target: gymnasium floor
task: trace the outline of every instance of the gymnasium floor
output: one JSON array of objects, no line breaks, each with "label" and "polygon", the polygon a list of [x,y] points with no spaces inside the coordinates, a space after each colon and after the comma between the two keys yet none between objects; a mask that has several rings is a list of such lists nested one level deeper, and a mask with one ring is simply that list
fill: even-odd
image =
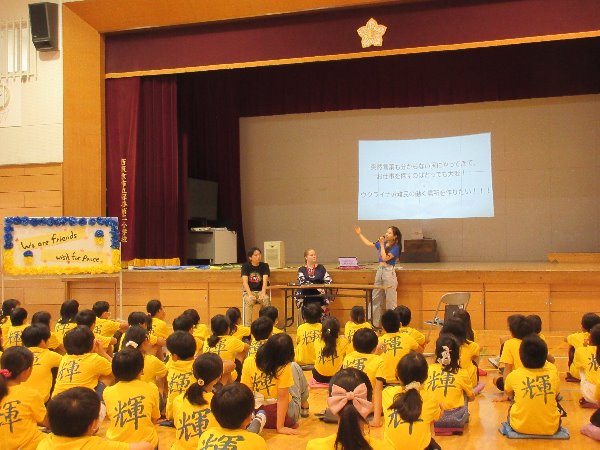
[{"label": "gymnasium floor", "polygon": [[[481,331],[477,333],[482,349],[480,366],[488,372],[488,376],[481,379],[486,383],[485,389],[470,405],[471,421],[462,436],[435,437],[443,449],[477,450],[498,449],[577,449],[600,448],[600,444],[580,434],[579,430],[583,424],[588,422],[593,410],[581,408],[578,403],[580,397],[578,384],[564,382],[564,376],[567,364],[567,344],[563,342],[564,334],[554,333],[545,333],[550,352],[556,357],[556,363],[561,375],[561,393],[564,399],[560,402],[569,415],[563,419],[563,425],[570,431],[571,439],[566,441],[552,440],[510,440],[499,434],[498,429],[500,423],[505,420],[509,404],[505,402],[491,402],[499,394],[492,382],[492,378],[497,372],[488,362],[487,357],[495,355],[499,350],[498,336],[506,333],[499,331]],[[322,423],[313,414],[324,409],[326,402],[326,389],[312,389],[309,397],[311,417],[301,420],[298,430],[300,434],[296,436],[279,435],[273,430],[262,431],[270,449],[286,450],[291,449],[304,449],[306,442],[312,438],[325,436],[336,432],[338,426]],[[174,439],[174,429],[158,426],[160,439],[159,450],[169,450]],[[371,435],[383,438],[383,428],[372,428]],[[431,352],[432,346],[431,342],[426,350]],[[310,372],[305,372],[306,377],[310,377]]]}]

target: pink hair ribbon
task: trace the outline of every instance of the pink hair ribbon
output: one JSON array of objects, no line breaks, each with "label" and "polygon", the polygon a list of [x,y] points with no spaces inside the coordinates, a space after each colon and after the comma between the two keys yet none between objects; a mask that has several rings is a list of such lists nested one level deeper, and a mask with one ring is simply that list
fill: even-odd
[{"label": "pink hair ribbon", "polygon": [[372,402],[367,400],[367,388],[365,383],[361,383],[352,391],[347,391],[343,388],[334,384],[333,383],[331,395],[327,400],[328,407],[333,414],[338,414],[346,405],[350,400],[354,406],[362,417],[366,418],[372,409]]}]

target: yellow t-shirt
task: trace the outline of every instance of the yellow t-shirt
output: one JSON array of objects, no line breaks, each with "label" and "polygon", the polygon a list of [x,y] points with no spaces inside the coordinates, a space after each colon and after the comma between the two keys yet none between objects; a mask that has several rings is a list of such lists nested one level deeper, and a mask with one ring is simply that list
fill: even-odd
[{"label": "yellow t-shirt", "polygon": [[400,333],[406,333],[410,335],[421,347],[425,344],[425,339],[426,339],[425,335],[418,330],[414,328],[407,326],[405,327],[401,327],[400,329]]},{"label": "yellow t-shirt", "polygon": [[202,352],[205,340],[211,335],[210,329],[204,324],[197,324],[192,330],[192,334],[196,342],[196,349],[197,353]]},{"label": "yellow t-shirt", "polygon": [[365,328],[373,329],[370,322],[364,322],[359,324],[349,321],[345,324],[344,333],[348,341],[349,345],[347,352],[350,353],[355,351],[352,342],[354,334],[360,329]]},{"label": "yellow t-shirt", "polygon": [[172,331],[166,322],[156,317],[152,317],[152,327],[149,333],[158,337],[165,339],[172,333]]},{"label": "yellow t-shirt", "polygon": [[104,348],[102,349],[108,350],[111,345],[112,337],[103,336],[103,335],[94,334],[94,339],[100,342],[100,345]]},{"label": "yellow t-shirt", "polygon": [[265,340],[256,341],[258,340],[253,340],[249,348],[247,357],[255,357],[259,347],[267,341],[267,339],[263,339]]},{"label": "yellow t-shirt", "polygon": [[590,333],[588,332],[577,332],[571,334],[567,336],[567,342],[568,344],[576,349],[584,346],[584,343],[589,341]]},{"label": "yellow t-shirt", "polygon": [[46,415],[46,409],[42,397],[38,392],[23,384],[8,387],[8,393],[0,402],[0,442],[2,448],[26,450],[34,450],[45,435],[38,428],[37,424],[43,421]]},{"label": "yellow t-shirt", "polygon": [[200,436],[206,429],[213,427],[217,427],[218,423],[211,411],[210,404],[213,394],[209,392],[205,392],[203,396],[207,403],[203,405],[196,405],[189,402],[188,399],[184,398],[185,394],[181,394],[173,401],[173,417],[175,428],[175,441],[170,450],[197,450]]},{"label": "yellow t-shirt", "polygon": [[2,324],[0,327],[1,332],[2,336],[2,339],[6,339],[5,338],[8,334],[8,330],[11,325],[12,325],[11,322],[10,317],[6,316],[5,315],[6,319]]},{"label": "yellow t-shirt", "polygon": [[339,336],[336,342],[336,354],[331,356],[323,356],[323,351],[325,347],[325,342],[321,339],[316,340],[314,343],[316,358],[314,366],[315,370],[321,375],[329,377],[335,375],[341,368],[348,346],[348,340],[343,336]]},{"label": "yellow t-shirt", "polygon": [[57,322],[55,325],[55,330],[54,330],[57,338],[61,345],[62,344],[63,344],[64,335],[69,331],[72,329],[77,327],[77,324],[74,322],[64,323]]},{"label": "yellow t-shirt", "polygon": [[8,329],[7,334],[3,339],[3,346],[5,350],[8,348],[15,346],[21,346],[22,344],[21,335],[23,330],[30,325],[26,324],[15,326],[11,325]]},{"label": "yellow t-shirt", "polygon": [[236,325],[237,328],[235,332],[230,335],[241,340],[242,338],[246,337],[250,337],[251,335],[250,327],[242,325]]},{"label": "yellow t-shirt", "polygon": [[504,344],[500,358],[500,363],[512,365],[513,370],[519,368],[523,367],[519,354],[519,350],[522,340],[515,338],[509,338]]},{"label": "yellow t-shirt", "polygon": [[166,365],[168,371],[167,376],[167,388],[168,392],[165,415],[167,419],[171,420],[173,417],[173,402],[176,397],[187,390],[191,383],[195,381],[193,374],[193,368],[194,359],[189,360],[169,360]]},{"label": "yellow t-shirt", "polygon": [[41,441],[36,450],[129,450],[129,443],[109,441],[103,438],[96,436],[66,437],[49,434]]},{"label": "yellow t-shirt", "polygon": [[557,407],[556,396],[559,392],[559,379],[557,371],[549,367],[538,369],[530,369],[521,367],[508,374],[504,383],[506,394],[514,393],[514,398],[509,411],[509,421],[512,428],[519,433],[541,435],[551,435],[557,432],[560,424],[560,414]]},{"label": "yellow t-shirt", "polygon": [[198,450],[212,450],[219,449],[244,450],[268,450],[267,445],[263,437],[257,434],[249,432],[245,430],[237,429],[235,430],[218,427],[213,427],[208,429],[201,435]]},{"label": "yellow t-shirt", "polygon": [[479,355],[480,351],[480,346],[476,342],[468,341],[467,339],[466,343],[461,345],[460,348],[459,363],[461,368],[465,369],[468,373],[472,388],[477,385],[477,366],[473,362],[473,357]]},{"label": "yellow t-shirt", "polygon": [[298,364],[314,364],[316,357],[314,346],[315,341],[321,338],[322,325],[320,322],[315,324],[305,323],[301,324],[297,329],[296,345],[295,354],[295,359]]},{"label": "yellow t-shirt", "polygon": [[438,403],[432,398],[425,396],[423,391],[419,391],[423,402],[420,418],[411,423],[403,421],[397,410],[389,409],[394,401],[395,396],[403,392],[403,387],[399,386],[391,386],[383,389],[382,399],[382,403],[384,415],[384,441],[393,448],[411,450],[420,450],[428,447],[432,437],[431,432],[431,423],[439,419],[441,415],[441,409]]},{"label": "yellow t-shirt", "polygon": [[[312,439],[308,442],[306,446],[306,450],[336,450],[335,445],[337,434],[333,434],[322,438],[318,438]],[[372,437],[367,434],[364,436],[366,440],[371,446],[375,450],[391,450],[394,449],[383,441],[376,438]]]},{"label": "yellow t-shirt", "polygon": [[287,364],[280,369],[276,377],[269,376],[263,372],[257,367],[255,358],[247,358],[244,362],[242,371],[241,382],[249,387],[253,392],[262,394],[265,399],[276,399],[278,396],[278,389],[286,389],[294,385],[291,367],[291,364]]},{"label": "yellow t-shirt", "polygon": [[66,355],[62,356],[57,375],[55,387],[51,397],[53,397],[66,390],[73,387],[87,387],[93,390],[98,385],[98,381],[101,376],[109,376],[112,372],[111,362],[95,353],[88,353],[81,355]]},{"label": "yellow t-shirt", "polygon": [[50,391],[52,387],[52,383],[53,379],[51,369],[59,367],[62,357],[61,355],[50,350],[38,347],[28,347],[34,356],[33,369],[31,375],[23,384],[39,392],[45,404],[50,399]]},{"label": "yellow t-shirt", "polygon": [[106,434],[108,440],[132,443],[137,442],[150,442],[154,447],[158,445],[158,434],[152,422],[160,417],[158,388],[153,384],[138,380],[131,381],[121,381],[112,386],[107,387],[102,394],[110,421]]},{"label": "yellow t-shirt", "polygon": [[149,382],[156,384],[156,379],[165,377],[168,371],[166,365],[162,361],[153,355],[149,354],[144,354],[144,367],[140,378],[142,381]]},{"label": "yellow t-shirt", "polygon": [[342,368],[353,367],[366,373],[374,390],[377,379],[384,380],[383,371],[383,360],[379,355],[371,354],[366,354],[355,351],[346,355],[343,361]]},{"label": "yellow t-shirt", "polygon": [[379,337],[378,342],[379,346],[385,348],[380,355],[384,362],[383,369],[383,375],[386,383],[398,383],[398,380],[396,376],[396,370],[399,360],[411,351],[419,349],[419,344],[408,334],[399,331],[395,333],[386,333]]},{"label": "yellow t-shirt", "polygon": [[589,382],[595,384],[596,386],[600,386],[600,365],[596,358],[596,354],[597,346],[591,346],[584,347],[575,348],[574,359],[569,371],[573,377],[581,379],[581,373],[585,374],[585,379]]},{"label": "yellow t-shirt", "polygon": [[47,347],[50,349],[54,350],[58,348],[61,344],[61,339],[60,341],[58,337],[56,333],[57,332],[51,331],[50,337],[47,342]]},{"label": "yellow t-shirt", "polygon": [[284,332],[283,330],[278,328],[274,326],[272,332],[273,336],[275,334],[279,334]]},{"label": "yellow t-shirt", "polygon": [[219,340],[214,347],[209,346],[208,340],[204,341],[203,353],[216,353],[224,361],[233,361],[238,353],[242,353],[245,349],[245,344],[239,339],[233,336],[219,336]]},{"label": "yellow t-shirt", "polygon": [[94,330],[95,335],[100,335],[112,338],[116,332],[120,330],[122,324],[118,321],[110,319],[97,318]]},{"label": "yellow t-shirt", "polygon": [[442,365],[438,363],[429,364],[428,371],[428,377],[424,386],[425,396],[432,397],[446,410],[457,408],[464,406],[464,395],[471,396],[473,392],[470,379],[466,370],[461,368],[456,374],[442,370]]}]

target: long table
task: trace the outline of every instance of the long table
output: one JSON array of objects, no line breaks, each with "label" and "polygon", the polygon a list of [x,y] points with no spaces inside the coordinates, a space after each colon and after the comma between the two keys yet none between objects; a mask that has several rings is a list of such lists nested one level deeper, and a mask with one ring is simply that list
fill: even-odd
[{"label": "long table", "polygon": [[[329,291],[324,295],[330,298],[343,297],[364,298],[365,302],[365,309],[368,319],[372,324],[373,314],[372,294],[374,289],[386,289],[388,286],[368,284],[348,284],[332,283],[330,284],[311,284],[299,285],[295,284],[281,285],[272,285],[269,289],[276,290],[282,290],[284,293],[284,331],[290,326],[293,326],[295,318],[295,305],[293,304],[297,291],[309,289],[323,289]],[[316,297],[311,295],[305,296],[299,294],[301,298]],[[362,294],[352,293],[347,291],[362,291]],[[289,314],[288,311],[288,302],[292,301]]]}]

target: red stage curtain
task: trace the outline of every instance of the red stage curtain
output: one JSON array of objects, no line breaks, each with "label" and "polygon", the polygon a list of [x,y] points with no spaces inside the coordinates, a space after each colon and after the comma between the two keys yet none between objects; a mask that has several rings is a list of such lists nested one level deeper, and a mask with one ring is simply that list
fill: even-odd
[{"label": "red stage curtain", "polygon": [[181,198],[186,198],[187,166],[185,151],[178,148],[177,108],[177,81],[175,76],[115,79],[107,80],[106,85],[107,171],[107,197],[108,215],[119,217],[121,223],[123,260],[142,259],[170,259],[183,257],[187,232],[187,213]]}]

